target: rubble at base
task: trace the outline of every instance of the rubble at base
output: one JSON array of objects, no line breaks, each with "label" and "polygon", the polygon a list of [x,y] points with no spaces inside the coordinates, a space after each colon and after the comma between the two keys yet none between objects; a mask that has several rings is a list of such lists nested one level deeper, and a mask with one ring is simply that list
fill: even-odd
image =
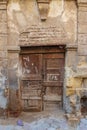
[{"label": "rubble at base", "polygon": [[47,118],[43,118],[36,121],[34,121],[30,123],[23,122],[23,126],[18,126],[18,124],[16,125],[0,125],[0,130],[87,130],[87,118],[85,118],[81,119],[79,125],[78,123],[77,127],[71,126],[73,127],[71,127],[66,119],[60,119],[53,117],[49,117]]},{"label": "rubble at base", "polygon": [[83,119],[85,118],[81,119],[80,123],[77,128],[77,130],[87,130],[87,118]]}]

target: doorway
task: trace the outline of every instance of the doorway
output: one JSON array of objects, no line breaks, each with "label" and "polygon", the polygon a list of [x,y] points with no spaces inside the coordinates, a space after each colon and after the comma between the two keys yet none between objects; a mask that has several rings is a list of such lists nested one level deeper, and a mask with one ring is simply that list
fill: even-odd
[{"label": "doorway", "polygon": [[21,99],[22,107],[23,111],[34,111],[51,110],[55,110],[62,106],[63,90],[64,72],[65,51],[64,47],[56,46],[51,46],[47,47],[21,47],[20,60],[22,70],[22,74],[20,83],[20,87]]}]

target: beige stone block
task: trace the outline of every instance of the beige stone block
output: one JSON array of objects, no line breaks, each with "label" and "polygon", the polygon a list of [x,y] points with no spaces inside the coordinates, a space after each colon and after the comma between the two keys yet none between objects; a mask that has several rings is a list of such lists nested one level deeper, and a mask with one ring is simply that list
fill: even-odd
[{"label": "beige stone block", "polygon": [[18,33],[14,32],[16,33],[10,32],[9,31],[8,40],[8,45],[14,45],[12,46],[16,45],[15,46],[19,44],[19,37]]},{"label": "beige stone block", "polygon": [[87,44],[82,44],[84,45],[79,45],[78,48],[78,53],[81,55],[87,55]]},{"label": "beige stone block", "polygon": [[76,97],[75,92],[74,94],[70,96],[70,103],[73,105],[77,104],[76,103],[76,99],[77,101]]},{"label": "beige stone block", "polygon": [[18,68],[19,58],[19,54],[18,53],[14,53],[10,52],[12,53],[8,53],[8,67],[11,68],[15,69]]},{"label": "beige stone block", "polygon": [[87,6],[79,6],[78,9],[80,11],[87,11]]},{"label": "beige stone block", "polygon": [[81,66],[87,65],[87,57],[85,56],[78,56],[78,67],[83,67]]},{"label": "beige stone block", "polygon": [[0,1],[0,9],[2,10],[7,8],[7,1]]},{"label": "beige stone block", "polygon": [[79,23],[86,23],[87,21],[87,12],[79,11],[78,14],[78,19]]},{"label": "beige stone block", "polygon": [[5,49],[7,48],[5,46],[7,42],[7,36],[5,35],[0,35],[0,50]]},{"label": "beige stone block", "polygon": [[86,4],[87,2],[87,0],[77,0],[78,3],[81,3]]},{"label": "beige stone block", "polygon": [[3,22],[1,22],[0,25],[0,33],[7,33],[7,23]]},{"label": "beige stone block", "polygon": [[69,87],[66,91],[66,96],[72,95],[75,94],[75,90],[73,89],[69,89]]},{"label": "beige stone block", "polygon": [[70,66],[68,67],[72,66],[75,66],[77,62],[77,52],[75,51],[68,51],[66,55],[67,55],[66,60],[66,66]]},{"label": "beige stone block", "polygon": [[80,87],[81,87],[82,79],[78,78],[76,78],[70,77],[72,78],[68,78],[67,81],[67,85],[65,86],[68,86],[69,88],[69,86],[73,88],[74,89]]},{"label": "beige stone block", "polygon": [[13,14],[14,18],[15,21],[13,21],[17,24],[18,24],[19,27],[24,27],[25,26],[26,27],[28,23],[27,24],[28,20],[27,22],[25,15],[20,11],[15,11],[13,12],[14,16]]},{"label": "beige stone block", "polygon": [[0,51],[3,51],[4,49],[3,45],[0,44]]},{"label": "beige stone block", "polygon": [[78,24],[78,33],[87,33],[87,24],[86,23],[84,24]]},{"label": "beige stone block", "polygon": [[82,78],[72,78],[74,77],[67,79],[66,87],[67,85],[66,94],[67,96],[75,94],[77,89],[80,89],[78,88],[82,87]]},{"label": "beige stone block", "polygon": [[0,22],[6,22],[7,20],[7,14],[6,10],[0,10]]},{"label": "beige stone block", "polygon": [[11,46],[7,46],[7,50],[10,54],[11,52],[14,53],[19,53],[20,51],[20,46],[17,46],[13,45]]},{"label": "beige stone block", "polygon": [[84,45],[87,44],[87,34],[78,34],[78,46],[82,45],[86,46]]},{"label": "beige stone block", "polygon": [[86,66],[82,65],[83,66],[78,66],[77,68],[77,72],[74,76],[76,79],[76,77],[81,79],[86,78],[87,78],[87,63]]}]

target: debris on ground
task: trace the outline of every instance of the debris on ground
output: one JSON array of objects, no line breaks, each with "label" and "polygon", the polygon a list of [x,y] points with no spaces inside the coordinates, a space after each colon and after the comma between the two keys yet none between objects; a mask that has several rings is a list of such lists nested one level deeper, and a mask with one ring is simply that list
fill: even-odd
[{"label": "debris on ground", "polygon": [[24,125],[22,120],[19,119],[17,122],[18,127],[19,126],[23,126]]},{"label": "debris on ground", "polygon": [[84,119],[81,119],[79,124],[77,128],[77,130],[87,130],[87,118],[82,118]]},{"label": "debris on ground", "polygon": [[[65,119],[58,119],[50,117],[51,118],[45,118],[38,121],[36,121],[30,124],[26,123],[24,125],[24,129],[26,130],[69,130],[68,127],[68,125]],[[29,128],[30,128],[31,129],[29,129]]]},{"label": "debris on ground", "polygon": [[87,130],[87,118],[81,119],[81,120],[77,127],[75,128],[73,128],[71,129],[66,119],[65,118],[63,119],[53,117],[50,117],[46,118],[42,118],[37,120],[30,123],[28,122],[24,122],[20,119],[17,120],[17,124],[15,125],[0,125],[0,130]]}]

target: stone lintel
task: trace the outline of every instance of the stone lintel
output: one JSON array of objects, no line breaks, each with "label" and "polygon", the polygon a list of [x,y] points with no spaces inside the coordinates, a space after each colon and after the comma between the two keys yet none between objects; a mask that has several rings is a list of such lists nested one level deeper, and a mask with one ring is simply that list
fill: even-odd
[{"label": "stone lintel", "polygon": [[69,51],[77,51],[77,45],[69,44],[66,46],[66,50]]},{"label": "stone lintel", "polygon": [[19,53],[20,51],[20,47],[18,46],[8,46],[7,49],[8,52],[11,53]]}]

